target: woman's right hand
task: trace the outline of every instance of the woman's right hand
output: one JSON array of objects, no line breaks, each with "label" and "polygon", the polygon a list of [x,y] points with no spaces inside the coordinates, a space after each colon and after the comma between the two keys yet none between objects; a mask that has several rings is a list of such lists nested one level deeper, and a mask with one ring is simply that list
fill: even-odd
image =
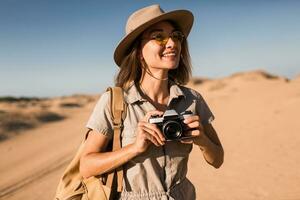
[{"label": "woman's right hand", "polygon": [[146,114],[142,120],[138,123],[136,131],[136,136],[137,134],[136,140],[133,145],[137,153],[141,153],[145,152],[150,145],[151,145],[151,143],[157,146],[161,146],[165,144],[165,138],[157,126],[148,122],[149,118],[154,115],[158,115],[160,116],[164,113],[161,111],[156,111],[158,110],[154,111],[151,111]]}]

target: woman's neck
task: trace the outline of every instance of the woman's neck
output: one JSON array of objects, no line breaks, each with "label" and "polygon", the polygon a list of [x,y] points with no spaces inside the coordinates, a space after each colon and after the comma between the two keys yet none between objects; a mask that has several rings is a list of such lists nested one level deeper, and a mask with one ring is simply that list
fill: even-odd
[{"label": "woman's neck", "polygon": [[154,74],[151,74],[145,73],[140,83],[140,88],[142,92],[146,96],[151,99],[154,103],[165,105],[168,103],[169,94],[169,90],[168,79],[163,78],[168,76],[166,75],[162,73],[158,75],[156,74],[154,75],[155,77],[154,79],[153,75]]}]

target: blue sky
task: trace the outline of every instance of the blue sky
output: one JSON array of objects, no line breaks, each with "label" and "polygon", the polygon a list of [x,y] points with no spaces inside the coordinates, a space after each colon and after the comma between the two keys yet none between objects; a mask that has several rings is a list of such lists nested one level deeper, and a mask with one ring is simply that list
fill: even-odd
[{"label": "blue sky", "polygon": [[159,3],[164,10],[187,9],[193,12],[195,19],[192,31],[188,39],[192,58],[193,76],[203,76],[213,78],[227,76],[233,73],[257,69],[263,69],[272,73],[292,78],[300,73],[300,0],[229,0],[225,1],[217,0],[197,0],[192,1],[184,0],[147,1],[129,0],[119,1],[113,0],[107,1],[83,0],[0,0],[0,96],[35,96],[42,97],[68,95],[82,93],[94,94],[101,93],[107,87],[112,85],[117,69],[112,56],[115,48],[124,34],[124,27],[128,16],[135,10],[148,5]]}]

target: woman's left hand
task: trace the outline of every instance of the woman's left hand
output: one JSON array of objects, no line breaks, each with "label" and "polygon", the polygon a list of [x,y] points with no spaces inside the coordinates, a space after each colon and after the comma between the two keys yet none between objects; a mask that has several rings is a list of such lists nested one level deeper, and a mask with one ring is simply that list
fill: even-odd
[{"label": "woman's left hand", "polygon": [[188,129],[192,129],[192,130],[185,132],[184,135],[186,137],[192,137],[190,138],[179,140],[182,142],[180,143],[189,144],[194,143],[198,145],[200,145],[202,140],[203,140],[207,137],[206,136],[204,133],[204,129],[201,122],[200,117],[197,115],[192,115],[194,116],[187,117],[183,122],[187,125]]}]

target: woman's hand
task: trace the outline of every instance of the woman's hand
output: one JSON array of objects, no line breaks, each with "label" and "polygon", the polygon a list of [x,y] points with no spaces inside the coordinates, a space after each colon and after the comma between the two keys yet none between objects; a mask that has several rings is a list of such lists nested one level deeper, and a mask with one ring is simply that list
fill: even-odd
[{"label": "woman's hand", "polygon": [[137,153],[141,153],[145,152],[150,145],[151,143],[157,146],[161,146],[165,144],[165,139],[163,135],[156,125],[148,122],[149,118],[153,115],[161,115],[164,113],[160,111],[149,111],[145,116],[138,124],[136,131],[137,135],[135,143],[132,145],[134,146]]},{"label": "woman's hand", "polygon": [[181,140],[182,143],[189,144],[194,143],[197,145],[201,145],[202,141],[206,138],[206,135],[204,133],[204,129],[201,123],[200,117],[197,115],[192,115],[194,116],[187,117],[183,122],[187,125],[188,129],[192,129],[192,130],[185,132],[184,135],[186,137],[192,137],[190,138],[189,138]]},{"label": "woman's hand", "polygon": [[219,139],[215,130],[211,124],[205,124],[204,127],[201,123],[201,119],[198,115],[194,115],[194,116],[189,117],[184,120],[184,123],[186,123],[189,129],[193,129],[194,130],[187,131],[184,136],[191,136],[192,138],[185,139],[181,140],[182,143],[189,144],[193,143],[200,147],[203,153],[205,160],[210,164],[216,168],[218,168],[222,165],[224,157],[224,151]]}]

